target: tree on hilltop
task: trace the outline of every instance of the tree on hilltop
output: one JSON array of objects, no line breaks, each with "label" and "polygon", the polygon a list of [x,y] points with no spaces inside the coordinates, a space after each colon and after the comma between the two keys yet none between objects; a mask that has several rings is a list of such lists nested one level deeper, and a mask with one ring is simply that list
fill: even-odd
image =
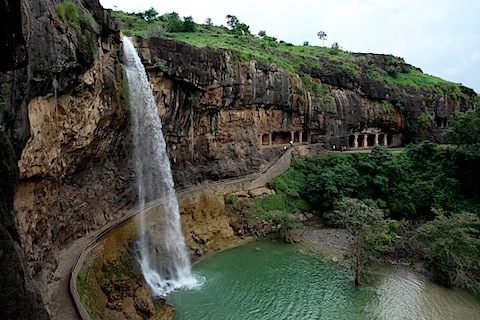
[{"label": "tree on hilltop", "polygon": [[158,14],[158,13],[152,6],[151,8],[141,13],[142,18],[148,21],[151,21],[157,18]]},{"label": "tree on hilltop", "polygon": [[212,29],[213,27],[213,22],[211,18],[207,17],[205,21],[206,26],[207,24],[207,29]]},{"label": "tree on hilltop", "polygon": [[323,41],[323,45],[324,47],[324,43],[327,38],[327,36],[326,32],[322,31],[319,31],[317,34],[317,36],[320,38],[318,39]]},{"label": "tree on hilltop", "polygon": [[244,23],[240,22],[238,18],[236,16],[232,15],[228,15],[226,16],[227,20],[227,24],[231,29],[232,33],[237,34],[242,34],[242,35],[246,34],[250,34],[249,27],[249,26]]},{"label": "tree on hilltop", "polygon": [[196,26],[192,16],[187,16],[189,17],[184,17],[182,28],[181,32],[195,32],[196,28]]}]

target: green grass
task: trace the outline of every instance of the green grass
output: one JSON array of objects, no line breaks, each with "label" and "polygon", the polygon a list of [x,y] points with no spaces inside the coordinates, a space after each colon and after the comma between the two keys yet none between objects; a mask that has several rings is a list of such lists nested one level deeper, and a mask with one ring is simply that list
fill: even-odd
[{"label": "green grass", "polygon": [[346,75],[356,78],[369,78],[378,82],[389,88],[397,86],[403,86],[416,89],[426,88],[442,95],[447,94],[454,97],[463,90],[460,84],[452,83],[436,77],[422,73],[419,69],[405,63],[403,59],[392,55],[378,56],[351,53],[340,49],[306,45],[296,46],[268,36],[261,37],[251,34],[235,34],[226,27],[200,24],[196,24],[195,32],[166,32],[169,26],[168,18],[170,14],[166,14],[151,21],[147,21],[141,18],[139,14],[130,14],[119,11],[112,11],[124,35],[136,35],[147,36],[158,35],[186,42],[200,48],[226,49],[232,52],[236,61],[256,60],[268,65],[272,63],[291,73],[300,75],[307,90],[321,96],[322,87],[313,81],[310,75],[305,74],[304,70],[317,70],[325,76]]},{"label": "green grass", "polygon": [[56,12],[57,14],[63,22],[68,24],[76,29],[79,29],[79,11],[77,5],[74,1],[70,0],[65,0],[55,5]]},{"label": "green grass", "polygon": [[304,199],[300,198],[299,194],[305,177],[299,170],[289,169],[269,183],[269,186],[275,190],[276,194],[264,196],[257,199],[252,203],[251,210],[256,216],[262,219],[271,219],[271,211],[282,211],[288,214],[294,214],[306,209],[310,208]]}]

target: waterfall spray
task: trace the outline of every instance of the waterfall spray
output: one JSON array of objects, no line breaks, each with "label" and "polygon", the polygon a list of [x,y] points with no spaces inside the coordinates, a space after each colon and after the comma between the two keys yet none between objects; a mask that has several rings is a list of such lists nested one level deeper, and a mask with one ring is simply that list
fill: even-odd
[{"label": "waterfall spray", "polygon": [[[198,280],[192,275],[190,263],[180,223],[180,217],[168,155],[156,104],[152,93],[144,67],[130,39],[123,37],[123,65],[126,71],[128,81],[134,152],[135,174],[136,172],[139,198],[138,206],[141,211],[139,237],[137,250],[138,258],[144,276],[155,296],[163,297],[173,290],[180,288],[190,288],[200,285]],[[146,209],[146,205],[156,200],[154,213]],[[148,215],[155,214],[153,219]]]}]

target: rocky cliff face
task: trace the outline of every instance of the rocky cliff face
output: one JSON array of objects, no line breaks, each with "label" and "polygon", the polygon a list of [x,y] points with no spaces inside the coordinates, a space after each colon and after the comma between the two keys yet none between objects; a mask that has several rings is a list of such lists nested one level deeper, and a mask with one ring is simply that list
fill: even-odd
[{"label": "rocky cliff face", "polygon": [[[49,298],[48,284],[52,279],[59,255],[72,241],[116,219],[132,208],[136,194],[130,152],[130,138],[128,120],[128,106],[124,75],[121,68],[120,40],[110,16],[104,13],[97,0],[75,1],[79,16],[75,22],[60,18],[55,6],[59,1],[41,0],[12,2],[0,0],[0,19],[4,24],[0,42],[0,77],[1,207],[0,224],[2,269],[18,271],[12,275],[2,271],[2,283],[10,283],[11,292],[2,291],[7,316],[20,311],[46,318],[38,293],[27,275],[41,285],[47,306]],[[315,86],[311,87],[299,76],[285,71],[275,65],[243,60],[227,50],[200,49],[178,41],[156,38],[148,39],[136,38],[135,43],[146,65],[161,116],[175,179],[178,187],[243,175],[257,171],[282,151],[283,145],[293,142],[354,145],[354,134],[373,133],[386,135],[403,134],[404,139],[417,140],[426,137],[439,140],[444,119],[454,111],[473,107],[469,97],[476,95],[467,90],[457,97],[425,90],[402,88],[390,89],[369,79],[343,72],[331,72],[334,68],[325,62],[323,70],[305,68]],[[369,63],[382,64],[382,56],[374,56]],[[426,113],[426,121],[416,121]],[[27,262],[22,264],[22,252]]]},{"label": "rocky cliff face", "polygon": [[[320,61],[324,67],[320,69],[304,67],[303,73],[310,77],[307,81],[272,64],[266,65],[260,62],[243,60],[230,51],[195,47],[183,42],[162,38],[145,39],[136,37],[136,46],[149,72],[151,86],[154,92],[162,119],[177,183],[186,184],[208,180],[215,180],[249,173],[258,169],[268,157],[267,152],[290,142],[323,143],[327,148],[333,144],[349,146],[372,146],[375,142],[391,145],[427,139],[442,143],[442,133],[448,116],[455,112],[472,108],[476,94],[470,89],[462,87],[462,92],[450,95],[437,90],[407,86],[390,86],[366,76],[369,67],[373,65],[386,70],[389,56],[379,55],[362,55],[361,63],[353,73],[327,59]],[[392,66],[396,70],[411,69],[415,67],[404,64]],[[365,145],[362,140],[365,135]]]},{"label": "rocky cliff face", "polygon": [[[125,114],[121,107],[121,96],[115,92],[122,92],[121,70],[117,62],[119,36],[111,19],[96,0],[73,1],[77,19],[59,19],[58,1],[36,0],[32,1],[0,1],[0,18],[2,22],[0,79],[0,125],[2,186],[1,191],[2,282],[6,288],[2,292],[0,313],[4,319],[41,319],[48,318],[37,290],[29,278],[33,276],[42,289],[46,291],[48,282],[52,279],[59,251],[75,238],[105,224],[105,220],[112,220],[125,203],[131,201],[128,196],[122,198],[122,194],[129,194],[125,176],[118,175],[112,162],[129,164],[125,159]],[[110,198],[102,188],[114,189],[119,198]],[[18,220],[13,215],[14,191],[15,195],[15,210]],[[108,203],[115,203],[113,208],[108,207]],[[48,296],[43,295],[45,301],[48,305]],[[22,262],[24,254],[28,263]],[[103,217],[103,211],[109,212]]]}]

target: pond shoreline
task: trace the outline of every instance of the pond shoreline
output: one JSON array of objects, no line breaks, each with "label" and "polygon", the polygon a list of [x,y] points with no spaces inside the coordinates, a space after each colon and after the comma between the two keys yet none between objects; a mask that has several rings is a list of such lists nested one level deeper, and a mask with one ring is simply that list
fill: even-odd
[{"label": "pond shoreline", "polygon": [[[302,237],[306,240],[314,244],[328,246],[336,249],[347,250],[354,237],[344,229],[326,228],[324,229],[312,228],[304,231]],[[399,265],[411,268],[415,272],[421,273],[426,276],[431,276],[430,272],[425,269],[422,253],[408,245],[405,244],[406,240],[404,240],[398,245],[394,246],[393,251],[383,257],[384,262],[394,265]]]},{"label": "pond shoreline", "polygon": [[316,244],[327,245],[336,248],[346,250],[351,243],[352,237],[347,230],[343,229],[309,229],[303,232],[303,237],[308,240]]}]

